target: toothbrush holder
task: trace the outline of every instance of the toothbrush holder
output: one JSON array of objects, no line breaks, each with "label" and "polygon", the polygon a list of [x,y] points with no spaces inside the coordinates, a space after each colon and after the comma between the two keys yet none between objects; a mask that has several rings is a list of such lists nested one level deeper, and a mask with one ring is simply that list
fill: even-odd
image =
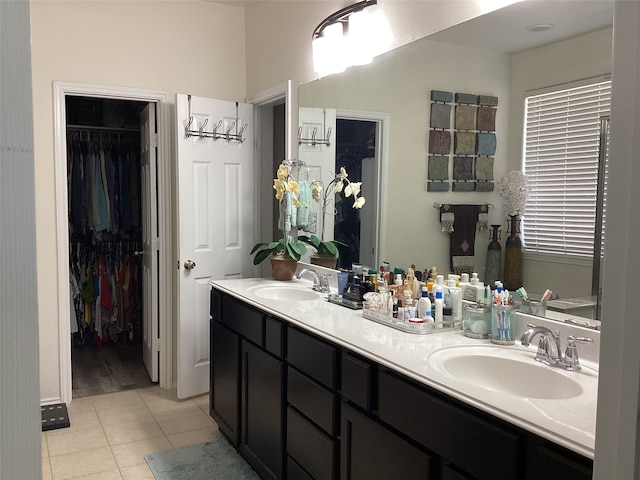
[{"label": "toothbrush holder", "polygon": [[514,309],[513,305],[494,304],[492,307],[491,318],[491,342],[500,345],[511,345],[515,344],[515,322]]},{"label": "toothbrush holder", "polygon": [[523,313],[541,317],[545,317],[546,313],[546,302],[537,300],[523,300],[523,301],[520,307],[520,312]]}]

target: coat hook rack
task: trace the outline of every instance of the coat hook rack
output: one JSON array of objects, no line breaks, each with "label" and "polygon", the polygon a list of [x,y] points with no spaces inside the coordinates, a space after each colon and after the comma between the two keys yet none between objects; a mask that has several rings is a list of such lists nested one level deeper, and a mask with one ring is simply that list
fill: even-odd
[{"label": "coat hook rack", "polygon": [[323,109],[323,123],[324,137],[320,139],[317,139],[317,127],[314,127],[312,133],[312,138],[302,138],[302,127],[299,127],[298,132],[298,144],[302,146],[302,144],[315,146],[316,145],[323,145],[330,146],[331,144],[330,138],[332,130],[330,126],[327,130],[326,125],[326,109]]},{"label": "coat hook rack", "polygon": [[[204,131],[208,123],[208,119],[205,119],[201,126],[196,130],[191,129],[194,119],[194,118],[191,114],[191,95],[188,95],[188,108],[189,120],[185,127],[185,138],[189,138],[193,136],[198,136],[199,139],[211,138],[215,141],[222,138],[227,142],[234,142],[243,143],[245,140],[244,133],[248,127],[248,123],[246,123],[238,130],[239,118],[239,103],[236,101],[236,119],[229,126],[224,133],[219,133],[218,131],[222,125],[223,121],[219,120],[215,127],[212,131]],[[235,133],[231,133],[235,129]]]}]

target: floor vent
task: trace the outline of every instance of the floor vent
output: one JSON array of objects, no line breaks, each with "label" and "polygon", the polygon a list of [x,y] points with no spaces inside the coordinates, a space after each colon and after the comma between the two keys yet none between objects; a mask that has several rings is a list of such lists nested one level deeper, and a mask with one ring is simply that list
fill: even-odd
[{"label": "floor vent", "polygon": [[61,404],[56,404],[41,406],[42,422],[42,431],[45,431],[69,427],[70,423],[66,404],[60,403]]}]

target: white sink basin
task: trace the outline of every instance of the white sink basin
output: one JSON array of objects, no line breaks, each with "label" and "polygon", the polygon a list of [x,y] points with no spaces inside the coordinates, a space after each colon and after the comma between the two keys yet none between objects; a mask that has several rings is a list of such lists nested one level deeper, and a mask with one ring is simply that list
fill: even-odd
[{"label": "white sink basin", "polygon": [[543,399],[566,399],[580,396],[583,392],[582,386],[572,376],[582,375],[580,372],[570,372],[535,362],[532,351],[492,346],[457,346],[442,349],[435,352],[428,358],[430,366],[447,374],[454,380],[495,392],[521,397]]},{"label": "white sink basin", "polygon": [[268,299],[300,302],[313,301],[321,298],[322,295],[310,289],[310,287],[304,288],[289,286],[262,286],[254,289],[252,293],[261,298]]}]

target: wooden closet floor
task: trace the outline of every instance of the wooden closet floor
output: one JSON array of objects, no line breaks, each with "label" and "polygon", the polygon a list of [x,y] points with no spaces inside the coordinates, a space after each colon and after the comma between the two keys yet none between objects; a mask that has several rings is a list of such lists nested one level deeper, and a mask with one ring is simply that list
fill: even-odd
[{"label": "wooden closet floor", "polygon": [[94,346],[76,346],[72,348],[72,397],[76,398],[133,389],[148,387],[153,385],[142,359],[142,346],[129,343],[105,343],[99,350]]}]

